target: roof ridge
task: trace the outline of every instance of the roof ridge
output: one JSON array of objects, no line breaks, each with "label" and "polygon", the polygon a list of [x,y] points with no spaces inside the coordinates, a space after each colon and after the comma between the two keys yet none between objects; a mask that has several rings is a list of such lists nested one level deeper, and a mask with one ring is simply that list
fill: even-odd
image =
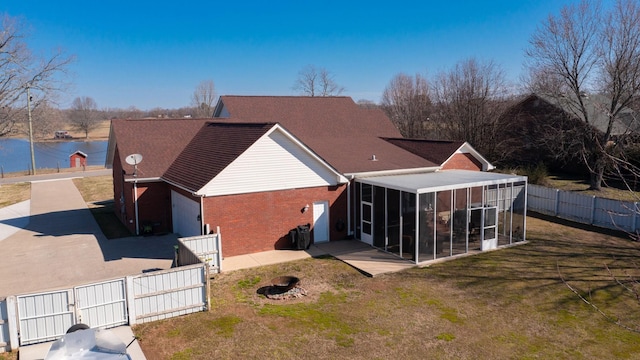
[{"label": "roof ridge", "polygon": [[352,97],[343,95],[331,96],[316,96],[296,95],[220,95],[220,97],[245,97],[250,98],[248,97],[261,98],[299,98],[320,99],[343,98],[350,98]]}]

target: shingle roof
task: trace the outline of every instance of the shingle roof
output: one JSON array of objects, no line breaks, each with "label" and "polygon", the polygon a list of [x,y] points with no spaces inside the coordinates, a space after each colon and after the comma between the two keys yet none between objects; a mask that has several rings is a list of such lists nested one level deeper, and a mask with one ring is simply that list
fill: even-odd
[{"label": "shingle roof", "polygon": [[203,127],[198,132],[178,156],[162,177],[166,181],[180,186],[188,190],[195,192],[203,187],[244,152],[262,136],[276,124],[270,123],[260,123],[246,124],[217,122],[215,123],[208,123]]},{"label": "shingle roof", "polygon": [[400,138],[387,138],[385,140],[412,153],[422,157],[439,165],[444,165],[442,164],[465,143],[461,141],[431,140]]},{"label": "shingle roof", "polygon": [[[608,111],[608,106],[612,101],[605,96],[598,94],[591,94],[581,97],[588,115],[590,124],[595,128],[602,132],[606,131],[609,124]],[[611,135],[620,135],[632,132],[636,132],[640,130],[640,123],[637,118],[638,116],[631,108],[623,108],[619,113],[612,129]],[[576,117],[577,109],[577,97],[563,96],[554,96],[543,94],[533,94],[524,100],[525,101],[532,97],[538,97],[551,104],[561,109],[570,116]],[[582,117],[577,117],[582,121]]]},{"label": "shingle roof", "polygon": [[[382,139],[382,137],[396,138],[402,136],[385,114],[379,109],[361,109],[350,97],[301,97],[279,96],[221,96],[216,111],[220,114],[223,106],[230,115],[227,121],[250,122],[278,122],[296,136],[316,153],[342,173],[351,173],[433,167],[438,165],[424,158],[406,151]],[[378,161],[371,161],[374,154]]]},{"label": "shingle roof", "polygon": [[122,166],[128,175],[133,174],[133,167],[125,162],[125,156],[137,153],[143,155],[143,160],[138,166],[138,178],[159,178],[169,167],[184,148],[205,123],[207,119],[139,119],[134,120],[117,119],[112,121],[112,134],[115,140]]}]

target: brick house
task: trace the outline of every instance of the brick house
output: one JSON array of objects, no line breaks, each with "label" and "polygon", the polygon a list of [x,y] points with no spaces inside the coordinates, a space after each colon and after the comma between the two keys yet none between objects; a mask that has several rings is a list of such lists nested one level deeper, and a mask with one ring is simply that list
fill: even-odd
[{"label": "brick house", "polygon": [[[524,240],[524,197],[526,178],[485,172],[494,168],[466,142],[404,139],[381,110],[361,108],[349,97],[221,96],[211,119],[112,120],[107,159],[113,171],[116,214],[131,231],[176,232],[183,236],[200,235],[219,226],[223,235],[223,257],[291,247],[288,231],[300,224],[310,224],[313,243],[354,237],[381,249],[418,262],[475,250],[483,250]],[[142,154],[143,160],[134,167],[125,162],[129,154]]]}]

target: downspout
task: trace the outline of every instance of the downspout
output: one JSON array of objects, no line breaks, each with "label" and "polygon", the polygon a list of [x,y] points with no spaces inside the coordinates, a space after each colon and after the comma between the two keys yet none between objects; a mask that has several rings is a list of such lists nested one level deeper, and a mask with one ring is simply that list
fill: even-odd
[{"label": "downspout", "polygon": [[[420,194],[416,191],[415,210],[415,224],[416,224],[414,236],[415,242],[415,246],[413,250],[414,252],[413,256],[415,259],[415,263],[418,264],[419,262],[419,239],[420,231],[419,214],[420,210],[419,208]],[[431,256],[435,259],[435,245],[434,248],[434,255]],[[434,232],[436,227],[434,221]],[[435,215],[435,206],[434,208],[434,217]],[[434,245],[435,243],[435,235],[434,237]],[[402,246],[402,240],[401,243]]]},{"label": "downspout", "polygon": [[200,218],[201,226],[200,231],[201,229],[201,235],[205,235],[204,227],[205,225],[204,218],[205,220],[204,213],[204,208],[203,203],[204,195],[201,195],[200,198]]},{"label": "downspout", "polygon": [[139,222],[138,207],[138,203],[137,184],[137,178],[135,178],[134,181],[134,200],[135,214],[135,218],[136,234],[138,237],[139,233]]},{"label": "downspout", "polygon": [[348,178],[347,189],[347,211],[348,209],[347,216],[347,232],[348,236],[354,235],[353,234],[351,224],[352,205],[351,196],[351,187],[353,182],[354,176],[355,175],[351,175],[346,178]]},{"label": "downspout", "polygon": [[351,190],[351,180],[349,180],[347,184],[347,234],[348,236],[352,235],[351,232]]}]

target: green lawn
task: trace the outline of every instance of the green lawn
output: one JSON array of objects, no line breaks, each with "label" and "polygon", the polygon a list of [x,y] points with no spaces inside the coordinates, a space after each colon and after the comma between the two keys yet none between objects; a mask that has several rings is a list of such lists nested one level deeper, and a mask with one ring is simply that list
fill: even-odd
[{"label": "green lawn", "polygon": [[[627,239],[570,227],[533,218],[528,218],[528,244],[374,278],[367,278],[354,269],[333,258],[312,259],[221,274],[211,281],[212,311],[135,326],[135,331],[148,358],[165,359],[257,358],[374,359],[640,359],[640,333],[626,330],[601,315],[569,290],[561,278],[595,304],[610,317],[636,329],[640,327],[640,305],[631,292],[625,291],[605,268],[605,263],[622,284],[634,285],[628,276],[640,277],[636,261],[640,255],[640,245]],[[260,288],[269,284],[269,280],[279,275],[296,275],[309,295],[300,300],[269,300],[260,295]]]}]

